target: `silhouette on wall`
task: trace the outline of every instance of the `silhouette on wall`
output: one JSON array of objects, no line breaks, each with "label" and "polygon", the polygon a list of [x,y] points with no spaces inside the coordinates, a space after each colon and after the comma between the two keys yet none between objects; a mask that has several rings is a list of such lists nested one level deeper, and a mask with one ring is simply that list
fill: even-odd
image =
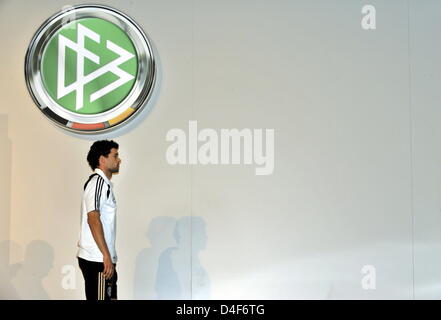
[{"label": "silhouette on wall", "polygon": [[161,299],[209,299],[210,295],[210,283],[208,274],[200,263],[199,253],[206,248],[207,238],[205,223],[202,218],[186,216],[177,220],[173,235],[176,241],[176,246],[165,249],[159,258],[159,262],[155,286],[158,298]]},{"label": "silhouette on wall", "polygon": [[13,299],[18,299],[19,297],[17,292],[12,282],[12,278],[16,275],[17,271],[19,265],[10,265],[9,258],[10,245],[10,241],[2,241],[0,244],[0,300]]},{"label": "silhouette on wall", "polygon": [[150,246],[144,249],[137,255],[135,268],[134,287],[134,299],[157,299],[157,297],[154,286],[157,272],[159,256],[163,252],[165,248],[172,246],[175,242],[173,238],[173,232],[176,223],[176,219],[171,217],[164,216],[153,218],[150,224],[146,235],[149,240]]},{"label": "silhouette on wall", "polygon": [[12,285],[11,279],[14,275],[15,270],[10,265],[10,217],[11,181],[11,153],[12,151],[10,139],[8,137],[8,116],[3,114],[0,117],[0,148],[1,152],[0,163],[0,299],[14,299],[17,297],[15,289]]},{"label": "silhouette on wall", "polygon": [[19,269],[16,277],[13,282],[21,299],[35,299],[42,300],[49,299],[49,296],[43,286],[43,279],[46,277],[53,266],[54,256],[54,249],[47,242],[40,240],[34,240],[27,246],[24,260]]}]

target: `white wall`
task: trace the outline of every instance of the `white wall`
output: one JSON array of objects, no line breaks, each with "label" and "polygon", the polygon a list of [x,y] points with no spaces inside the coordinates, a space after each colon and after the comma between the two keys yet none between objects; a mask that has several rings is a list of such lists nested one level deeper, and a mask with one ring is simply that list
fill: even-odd
[{"label": "white wall", "polygon": [[[103,1],[133,17],[149,35],[157,51],[159,78],[151,110],[130,127],[103,137],[115,139],[120,145],[121,173],[113,178],[118,204],[118,287],[120,299],[194,298],[219,299],[343,299],[388,299],[439,298],[440,258],[440,137],[439,83],[441,72],[439,59],[441,48],[432,32],[441,26],[437,14],[441,8],[439,1],[389,1],[212,1]],[[82,186],[89,173],[85,158],[92,139],[68,134],[52,125],[35,107],[27,91],[23,75],[24,56],[31,37],[45,19],[72,1],[1,1],[0,6],[0,36],[2,40],[0,86],[2,100],[0,104],[0,202],[1,298],[84,299],[83,280],[75,259]],[[273,175],[256,176],[252,165],[170,166],[165,160],[167,131],[173,127],[188,130],[188,120],[197,120],[199,128],[275,128],[275,167]],[[361,29],[361,9],[366,3],[376,6],[377,29],[369,31]],[[376,267],[376,290],[362,290],[362,269],[365,265]],[[66,264],[76,267],[76,290],[64,290],[62,269]],[[181,234],[181,241],[177,244],[173,232]]]}]

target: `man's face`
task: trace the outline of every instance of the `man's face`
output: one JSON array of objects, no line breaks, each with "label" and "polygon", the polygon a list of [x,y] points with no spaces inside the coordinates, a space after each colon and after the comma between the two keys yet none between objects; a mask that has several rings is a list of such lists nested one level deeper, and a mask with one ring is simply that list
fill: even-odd
[{"label": "man's face", "polygon": [[112,173],[118,173],[119,171],[121,160],[119,157],[118,149],[112,148],[111,151],[107,157],[103,157],[105,161],[105,165],[108,170]]}]

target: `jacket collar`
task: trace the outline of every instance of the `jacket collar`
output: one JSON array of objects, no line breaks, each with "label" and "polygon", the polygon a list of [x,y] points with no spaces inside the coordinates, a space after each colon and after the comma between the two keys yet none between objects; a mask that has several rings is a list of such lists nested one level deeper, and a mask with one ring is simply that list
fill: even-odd
[{"label": "jacket collar", "polygon": [[93,171],[102,177],[106,183],[110,185],[111,186],[113,186],[112,182],[110,181],[101,169],[97,168]]}]

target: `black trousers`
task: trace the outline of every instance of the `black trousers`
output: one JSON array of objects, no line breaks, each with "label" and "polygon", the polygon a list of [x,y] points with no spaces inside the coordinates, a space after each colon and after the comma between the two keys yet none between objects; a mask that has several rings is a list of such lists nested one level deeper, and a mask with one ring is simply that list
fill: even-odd
[{"label": "black trousers", "polygon": [[104,268],[104,264],[100,262],[95,262],[86,260],[78,257],[79,265],[83,275],[85,282],[85,291],[87,300],[106,300],[117,299],[117,273],[115,267],[114,273],[111,279],[105,279],[103,272]]}]

